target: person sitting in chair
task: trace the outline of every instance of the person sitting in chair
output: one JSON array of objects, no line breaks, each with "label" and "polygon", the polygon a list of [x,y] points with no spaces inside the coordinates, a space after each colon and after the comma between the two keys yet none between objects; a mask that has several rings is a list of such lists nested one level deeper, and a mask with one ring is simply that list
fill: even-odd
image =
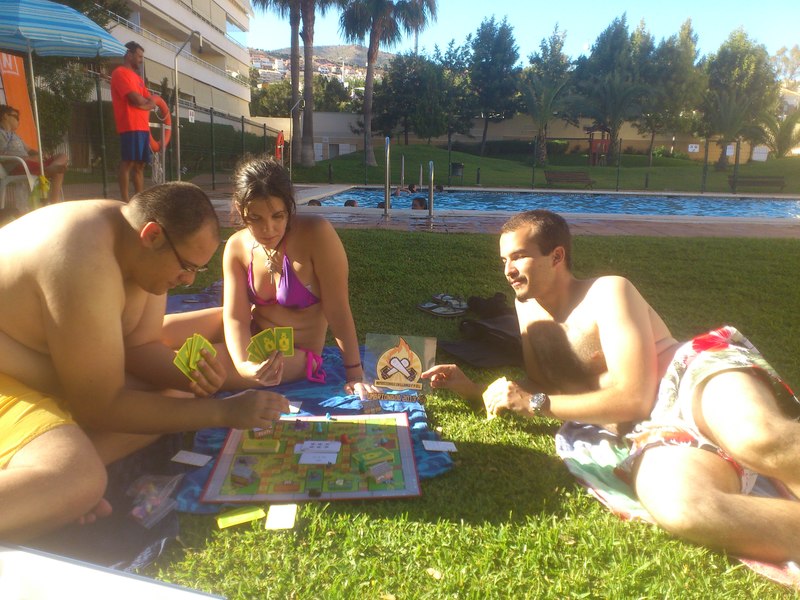
[{"label": "person sitting in chair", "polygon": [[[20,123],[20,113],[17,108],[7,105],[0,105],[0,155],[17,156],[24,159],[32,175],[42,175],[42,170],[38,158],[37,150],[29,148],[16,132]],[[62,189],[64,174],[69,163],[66,154],[60,153],[47,158],[44,162],[44,174],[49,180],[51,185],[48,197],[48,203],[59,201],[62,197]],[[9,160],[7,164],[11,175],[24,175],[24,168],[15,161],[12,164]]]}]

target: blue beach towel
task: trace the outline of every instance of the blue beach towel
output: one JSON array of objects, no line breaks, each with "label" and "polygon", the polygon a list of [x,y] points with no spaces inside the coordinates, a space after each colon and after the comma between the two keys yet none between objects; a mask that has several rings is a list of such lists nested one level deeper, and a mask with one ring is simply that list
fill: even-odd
[{"label": "blue beach towel", "polygon": [[[341,354],[337,347],[324,347],[322,356],[327,377],[324,384],[309,382],[305,380],[282,384],[268,389],[285,395],[291,401],[302,401],[300,415],[356,415],[362,413],[360,399],[355,395],[341,396],[345,380]],[[384,412],[405,412],[408,416],[415,459],[420,479],[428,479],[449,471],[454,463],[447,452],[430,452],[424,449],[422,440],[439,440],[439,435],[428,427],[427,415],[423,406],[419,403],[380,401]],[[214,467],[215,459],[204,466],[186,474],[176,497],[178,511],[199,514],[219,513],[220,505],[200,502],[202,491]],[[221,305],[222,293],[222,283],[221,280],[200,293],[168,296],[167,313],[187,312]],[[217,458],[228,433],[226,427],[201,430],[195,434],[193,451]]]}]

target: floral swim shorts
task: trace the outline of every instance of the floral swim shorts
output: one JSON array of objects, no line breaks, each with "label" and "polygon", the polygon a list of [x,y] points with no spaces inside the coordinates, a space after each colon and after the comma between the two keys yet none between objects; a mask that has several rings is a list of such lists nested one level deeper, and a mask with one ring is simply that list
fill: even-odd
[{"label": "floral swim shorts", "polygon": [[748,339],[732,326],[724,326],[708,333],[696,337],[679,347],[659,386],[655,405],[648,420],[639,423],[626,438],[631,444],[630,454],[620,467],[621,475],[629,474],[637,458],[648,448],[663,445],[680,445],[696,447],[714,452],[729,462],[740,476],[742,493],[748,493],[754,485],[757,474],[745,468],[700,432],[693,416],[692,405],[695,390],[711,377],[723,371],[738,370],[750,370],[771,386],[780,405],[787,408],[792,416],[796,416],[800,403],[791,390]]}]

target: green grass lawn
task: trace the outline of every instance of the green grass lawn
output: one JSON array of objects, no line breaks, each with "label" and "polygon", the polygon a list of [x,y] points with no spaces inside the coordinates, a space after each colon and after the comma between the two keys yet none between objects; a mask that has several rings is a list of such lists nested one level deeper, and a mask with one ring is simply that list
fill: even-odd
[{"label": "green grass lawn", "polygon": [[[596,182],[593,189],[635,191],[700,192],[703,172],[702,162],[668,158],[655,158],[653,167],[647,167],[647,157],[639,155],[623,155],[620,170],[614,165],[599,167],[588,167],[585,155],[554,156],[548,169],[586,171]],[[464,163],[463,186],[476,186],[480,169],[480,185],[487,187],[513,187],[530,188],[534,177],[534,187],[547,188],[543,167],[532,168],[531,157],[518,156],[513,159],[487,158],[461,152],[453,152],[449,161]],[[385,180],[385,156],[383,148],[376,148],[377,167],[369,167],[365,173],[363,153],[359,152],[319,162],[312,168],[305,168],[297,164],[293,165],[293,177],[296,182],[316,183],[383,184]],[[426,145],[393,146],[390,151],[391,182],[394,186],[400,182],[401,162],[405,159],[405,183],[418,181],[420,164],[423,168],[423,182],[429,182],[429,162],[434,161],[435,183],[448,186],[448,150]],[[741,175],[784,175],[786,185],[782,193],[800,195],[800,156],[742,165],[738,168]],[[733,166],[722,172],[715,171],[713,165],[709,165],[706,186],[706,192],[731,193],[727,177],[733,173]],[[739,194],[778,192],[773,188],[741,188]],[[450,186],[462,186],[462,178],[451,178]]]},{"label": "green grass lawn", "polygon": [[[302,504],[294,531],[266,532],[257,522],[219,531],[211,517],[183,515],[181,536],[186,548],[169,552],[148,574],[168,581],[236,598],[698,598],[791,598],[789,591],[760,577],[725,555],[679,541],[650,525],[620,521],[587,495],[555,455],[553,436],[559,424],[553,420],[506,418],[489,421],[446,392],[432,395],[427,411],[432,425],[457,444],[456,466],[450,473],[422,482],[422,497],[414,499]],[[631,278],[680,339],[727,322],[743,330],[792,386],[800,385],[800,322],[796,315],[799,294],[800,240],[577,237],[575,241],[575,271],[580,277],[614,273]],[[478,234],[435,234],[366,230],[341,230],[350,261],[352,306],[361,341],[367,332],[431,335],[441,340],[459,338],[458,320],[439,319],[416,310],[414,306],[437,292],[486,296],[500,290],[513,298],[503,279],[497,254],[497,236]],[[519,375],[510,369],[466,370],[486,384],[502,375]],[[442,350],[438,361],[452,361]]]}]

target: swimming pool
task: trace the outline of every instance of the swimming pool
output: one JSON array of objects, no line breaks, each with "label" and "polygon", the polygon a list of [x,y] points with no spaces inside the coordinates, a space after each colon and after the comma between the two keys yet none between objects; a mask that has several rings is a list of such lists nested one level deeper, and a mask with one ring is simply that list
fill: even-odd
[{"label": "swimming pool", "polygon": [[[447,191],[436,193],[434,197],[434,211],[445,210],[510,211],[516,212],[536,208],[544,208],[563,213],[584,213],[634,215],[674,215],[708,217],[774,218],[800,219],[800,199],[703,196],[604,194],[502,191]],[[379,189],[355,188],[323,199],[322,206],[342,206],[347,199],[357,200],[359,207],[375,208],[384,198],[384,191]],[[403,193],[398,197],[392,196],[392,209],[409,209],[412,197],[420,195],[427,199],[427,192],[420,194]]]}]

